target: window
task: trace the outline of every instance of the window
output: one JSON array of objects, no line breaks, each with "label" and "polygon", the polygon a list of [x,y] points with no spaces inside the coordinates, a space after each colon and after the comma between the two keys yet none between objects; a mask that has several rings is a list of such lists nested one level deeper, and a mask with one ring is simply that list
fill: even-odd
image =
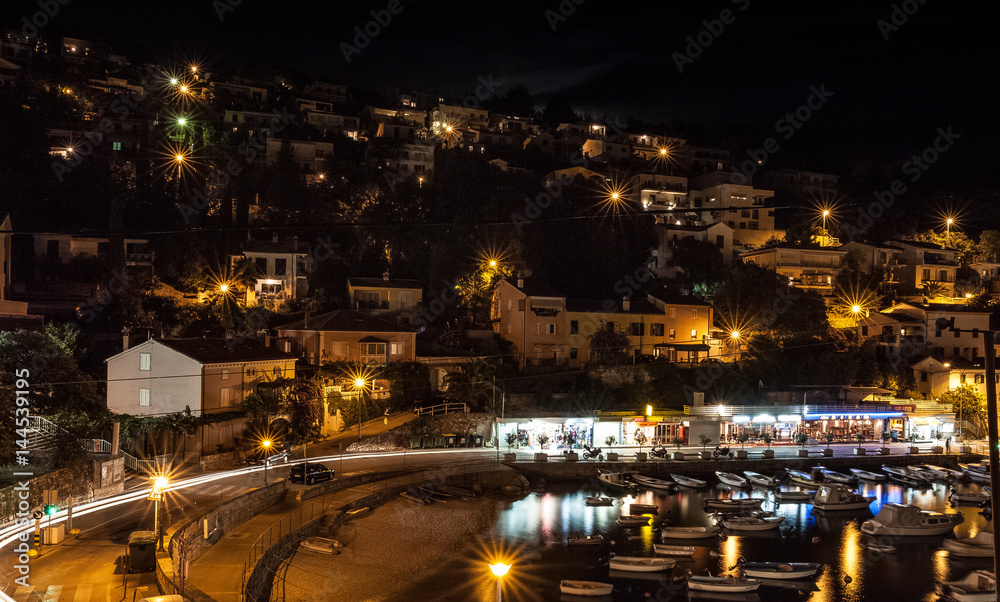
[{"label": "window", "polygon": [[524,299],[518,299],[518,311],[525,311],[526,300]]},{"label": "window", "polygon": [[286,273],[287,265],[287,259],[283,258],[277,258],[275,261],[275,275],[282,275]]},{"label": "window", "polygon": [[403,355],[404,351],[404,343],[400,342],[395,342],[390,344],[390,355]]},{"label": "window", "polygon": [[957,329],[954,332],[954,337],[956,338],[960,338],[961,332],[961,330]]},{"label": "window", "polygon": [[630,336],[644,336],[645,328],[644,323],[630,323]]},{"label": "window", "polygon": [[930,278],[930,269],[923,269],[922,272],[922,280],[926,281],[931,279]]},{"label": "window", "polygon": [[255,261],[256,266],[261,275],[267,275],[267,258],[256,258]]},{"label": "window", "polygon": [[569,358],[572,359],[577,359],[578,355],[578,349],[576,348],[572,348],[570,349]]},{"label": "window", "polygon": [[664,334],[664,323],[652,323],[650,326],[650,336],[662,337]]},{"label": "window", "polygon": [[553,323],[548,324],[544,325],[546,335],[547,334],[553,335],[556,334],[556,325]]},{"label": "window", "polygon": [[248,368],[246,371],[247,376],[252,377],[256,376],[256,369],[254,368]]},{"label": "window", "polygon": [[979,384],[984,384],[985,382],[985,375],[976,374],[975,376],[974,374],[974,383]]},{"label": "window", "polygon": [[122,149],[122,143],[120,142],[113,142],[112,145],[112,150],[115,151],[121,151]]},{"label": "window", "polygon": [[399,291],[399,304],[400,308],[404,309],[413,307],[412,295],[412,291]]},{"label": "window", "polygon": [[578,322],[577,320],[574,320],[570,321],[570,335],[574,335],[578,334],[579,329]]},{"label": "window", "polygon": [[961,374],[960,377],[960,382],[961,384],[965,384],[966,382],[966,376],[965,374]]},{"label": "window", "polygon": [[228,380],[229,378],[229,369],[228,369],[223,368],[221,372],[221,379],[224,380]]},{"label": "window", "polygon": [[943,282],[947,282],[948,280],[948,276],[947,278],[948,272],[945,270],[939,270],[939,276],[938,280],[939,280]]},{"label": "window", "polygon": [[46,251],[48,261],[58,261],[60,256],[59,245],[59,240],[49,240],[45,243],[47,244]]},{"label": "window", "polygon": [[676,308],[672,307],[668,309],[668,317],[671,318],[676,318]]},{"label": "window", "polygon": [[[868,336],[868,326],[862,326],[861,329],[861,334],[864,336]],[[891,331],[891,327],[889,327],[890,329]],[[885,332],[882,333],[885,334]]]},{"label": "window", "polygon": [[693,320],[697,320],[698,318],[698,310],[696,309],[692,309],[692,318]]},{"label": "window", "polygon": [[697,339],[697,329],[691,329],[691,339]]},{"label": "window", "polygon": [[720,248],[720,249],[725,247],[725,239],[724,235],[717,235],[716,238],[716,246]]},{"label": "window", "polygon": [[380,355],[384,356],[386,353],[386,343],[361,343],[361,350],[363,355]]},{"label": "window", "polygon": [[669,338],[670,340],[674,340],[676,337],[676,329],[670,329],[669,332]]},{"label": "window", "polygon": [[921,382],[927,382],[928,380],[928,373],[926,372],[921,372]]},{"label": "window", "polygon": [[972,338],[975,339],[979,338],[979,330],[977,329],[973,329],[972,334]]},{"label": "window", "polygon": [[281,377],[282,375],[282,368],[279,366],[274,366],[273,369],[273,375],[277,377]]},{"label": "window", "polygon": [[150,406],[150,389],[146,388],[139,388],[139,406],[143,406],[147,407]]},{"label": "window", "polygon": [[142,371],[147,371],[151,370],[151,353],[140,353],[139,360],[139,369]]},{"label": "window", "polygon": [[231,389],[228,387],[224,387],[220,389],[220,407],[227,407],[230,405],[231,395]]}]

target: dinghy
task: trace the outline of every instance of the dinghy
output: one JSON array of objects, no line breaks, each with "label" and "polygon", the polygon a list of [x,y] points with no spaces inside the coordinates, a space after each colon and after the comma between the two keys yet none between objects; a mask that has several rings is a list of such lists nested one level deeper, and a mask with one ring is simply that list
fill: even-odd
[{"label": "dinghy", "polygon": [[719,533],[720,527],[716,525],[711,526],[685,527],[661,527],[661,536],[665,539],[701,539],[715,536]]},{"label": "dinghy", "polygon": [[654,572],[665,571],[673,568],[677,561],[669,558],[651,557],[612,556],[609,561],[609,568],[612,570],[635,572]]},{"label": "dinghy", "polygon": [[613,590],[613,584],[587,581],[564,580],[560,582],[560,591],[564,594],[576,596],[607,596],[611,594]]},{"label": "dinghy", "polygon": [[760,580],[748,578],[703,576],[695,575],[688,576],[688,589],[694,591],[720,593],[735,593],[752,592],[756,591],[761,584]]},{"label": "dinghy", "polygon": [[676,487],[675,483],[668,481],[640,475],[634,475],[631,480],[642,488],[660,491],[672,491]]},{"label": "dinghy", "polygon": [[601,534],[589,535],[581,535],[577,534],[575,535],[570,535],[567,539],[567,544],[570,545],[580,546],[593,545],[599,545],[603,543],[603,537]]},{"label": "dinghy", "polygon": [[789,479],[793,482],[797,484],[813,487],[817,486],[819,482],[810,475],[810,474],[800,471],[788,469],[786,471]]},{"label": "dinghy", "polygon": [[852,473],[860,479],[868,481],[877,482],[885,481],[886,477],[885,475],[851,467],[850,472]]},{"label": "dinghy", "polygon": [[741,498],[737,499],[721,498],[705,498],[703,501],[705,510],[713,509],[732,510],[750,510],[758,508],[766,501],[764,498]]},{"label": "dinghy", "polygon": [[812,499],[818,491],[814,490],[793,490],[782,489],[774,491],[774,495],[776,499],[783,502],[794,501],[808,501]]},{"label": "dinghy", "polygon": [[740,517],[722,518],[719,522],[725,529],[733,531],[763,531],[767,530],[778,529],[784,521],[784,517],[778,516],[768,516],[764,517]]},{"label": "dinghy", "polygon": [[617,519],[618,526],[623,527],[645,526],[649,524],[650,518],[645,516],[637,515],[623,515]]},{"label": "dinghy", "polygon": [[776,487],[778,483],[775,478],[751,471],[742,471],[745,476],[752,484],[769,488]]},{"label": "dinghy", "polygon": [[656,555],[675,556],[682,557],[693,556],[696,550],[696,548],[692,546],[681,546],[658,544],[654,544],[654,551]]},{"label": "dinghy", "polygon": [[994,538],[992,533],[980,531],[974,537],[951,540],[946,538],[943,543],[943,548],[948,551],[950,556],[992,558],[994,555]]},{"label": "dinghy", "polygon": [[994,573],[984,570],[976,570],[961,580],[941,583],[937,585],[937,591],[943,600],[950,600],[958,602],[994,602],[997,598],[996,581]]},{"label": "dinghy", "polygon": [[749,481],[745,478],[735,474],[721,471],[716,471],[715,473],[720,482],[735,487],[741,488],[750,486]]},{"label": "dinghy", "polygon": [[629,506],[629,510],[630,514],[634,515],[651,514],[656,515],[658,511],[658,505],[654,504],[631,503]]},{"label": "dinghy", "polygon": [[585,505],[590,506],[613,506],[614,498],[598,497],[586,497],[585,500]]},{"label": "dinghy", "polygon": [[753,562],[745,562],[740,565],[746,577],[773,579],[790,580],[814,577],[822,566],[818,563],[799,563]]},{"label": "dinghy", "polygon": [[669,476],[678,484],[686,487],[695,488],[703,488],[707,486],[707,481],[692,478],[677,474],[672,474]]}]

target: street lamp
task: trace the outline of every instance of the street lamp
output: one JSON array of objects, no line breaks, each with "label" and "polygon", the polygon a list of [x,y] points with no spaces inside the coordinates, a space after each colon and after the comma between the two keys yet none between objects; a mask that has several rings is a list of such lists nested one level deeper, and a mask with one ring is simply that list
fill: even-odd
[{"label": "street lamp", "polygon": [[268,439],[264,439],[260,445],[264,452],[263,456],[264,472],[264,485],[267,486],[267,470],[269,458],[270,454],[269,453],[272,446],[272,441]]},{"label": "street lamp", "polygon": [[510,564],[505,564],[500,562],[489,565],[491,571],[497,578],[497,596],[496,598],[497,602],[502,602],[502,579],[508,572],[511,566]]},{"label": "street lamp", "polygon": [[354,382],[355,389],[360,389],[358,400],[358,410],[357,414],[358,426],[358,441],[361,441],[361,435],[362,419],[361,421],[362,404],[364,396],[367,390],[365,378],[357,378]]},{"label": "street lamp", "polygon": [[830,214],[830,210],[828,209],[824,209],[822,213],[822,222],[824,233],[825,234],[827,229],[826,222]]},{"label": "street lamp", "polygon": [[154,501],[154,530],[157,540],[158,549],[162,549],[162,531],[159,519],[159,505],[160,501],[163,497],[166,488],[169,482],[167,476],[159,476],[151,477],[153,484],[151,491],[147,498]]}]

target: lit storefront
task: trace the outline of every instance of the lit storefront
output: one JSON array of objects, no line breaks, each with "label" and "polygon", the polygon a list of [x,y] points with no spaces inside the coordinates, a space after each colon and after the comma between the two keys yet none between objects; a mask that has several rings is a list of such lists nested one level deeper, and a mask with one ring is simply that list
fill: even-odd
[{"label": "lit storefront", "polygon": [[775,414],[759,413],[753,415],[747,414],[733,415],[731,420],[723,422],[722,441],[727,442],[735,442],[741,434],[746,434],[750,443],[763,442],[765,436],[771,436],[772,442],[793,441],[800,430],[802,421],[802,414]]},{"label": "lit storefront", "polygon": [[516,432],[518,441],[517,446],[523,449],[546,449],[551,450],[573,448],[579,449],[586,445],[594,445],[594,420],[589,418],[531,418],[533,419],[509,420],[500,424],[500,434],[501,446],[505,446],[507,433]]},{"label": "lit storefront", "polygon": [[640,431],[645,435],[645,445],[671,445],[675,437],[681,439],[683,445],[688,445],[688,425],[679,418],[673,418],[650,416],[639,416],[623,422],[622,428],[625,445],[636,445],[636,433]]},{"label": "lit storefront", "polygon": [[[740,435],[747,435],[749,443],[762,443],[767,435],[773,443],[796,443],[799,435],[805,433],[810,441],[821,441],[831,434],[836,441],[855,441],[860,433],[869,441],[881,440],[882,433],[895,430],[897,437],[906,436],[915,429],[924,429],[920,423],[930,423],[931,420],[909,416],[902,406],[872,405],[799,405],[777,406],[731,406],[723,405],[686,407],[685,412],[692,416],[705,417],[718,417],[721,423],[721,441],[735,444]],[[945,429],[946,425],[942,423],[940,428]]]}]

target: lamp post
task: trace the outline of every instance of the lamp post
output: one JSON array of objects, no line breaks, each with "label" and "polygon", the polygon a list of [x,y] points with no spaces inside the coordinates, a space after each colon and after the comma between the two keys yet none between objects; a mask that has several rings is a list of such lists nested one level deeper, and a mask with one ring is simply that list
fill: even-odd
[{"label": "lamp post", "polygon": [[263,459],[264,469],[263,473],[264,477],[264,485],[267,486],[267,469],[270,455],[269,452],[273,443],[268,439],[266,439],[261,442],[261,446],[264,451],[264,455]]},{"label": "lamp post", "polygon": [[502,602],[502,579],[508,572],[511,565],[500,562],[489,565],[492,572],[497,578],[496,598],[497,602]]},{"label": "lamp post", "polygon": [[946,246],[950,246],[950,229],[954,222],[954,218],[950,217],[946,219]]},{"label": "lamp post", "polygon": [[355,380],[354,384],[356,388],[361,389],[358,397],[358,413],[357,417],[358,423],[358,442],[361,438],[362,418],[361,418],[364,396],[367,391],[367,387],[366,380],[362,378],[359,378]]},{"label": "lamp post", "polygon": [[859,317],[862,310],[861,305],[856,304],[851,307],[851,313],[853,314],[855,321],[856,332],[856,336],[859,348],[861,344],[861,337],[859,323]]},{"label": "lamp post", "polygon": [[162,532],[159,517],[159,503],[163,496],[165,489],[169,482],[167,477],[163,476],[153,477],[153,487],[147,499],[154,500],[154,531],[157,541],[157,547],[162,550]]}]

